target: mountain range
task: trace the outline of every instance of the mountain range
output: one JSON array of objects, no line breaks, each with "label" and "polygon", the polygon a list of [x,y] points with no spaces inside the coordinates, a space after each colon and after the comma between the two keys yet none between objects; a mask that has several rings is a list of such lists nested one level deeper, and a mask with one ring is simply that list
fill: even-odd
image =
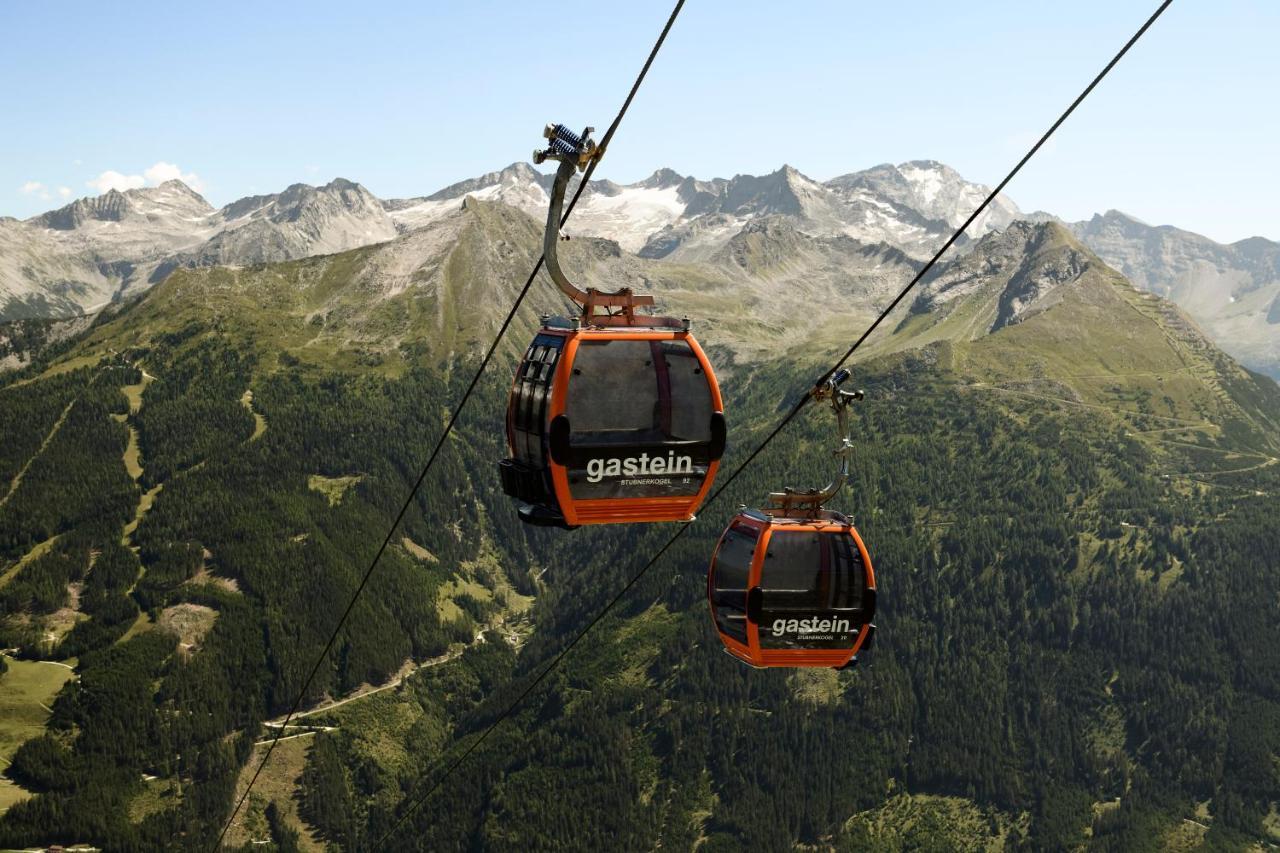
[{"label": "mountain range", "polygon": [[[876,650],[855,671],[755,672],[722,654],[704,609],[707,560],[736,503],[828,474],[833,435],[825,412],[799,416],[644,578],[632,574],[671,532],[642,524],[563,532],[523,528],[497,482],[508,380],[543,311],[564,307],[550,281],[538,281],[350,616],[227,837],[229,844],[288,849],[1195,849],[1245,849],[1277,841],[1280,675],[1273,639],[1280,589],[1274,562],[1280,482],[1280,388],[1230,358],[1173,302],[1135,287],[1065,224],[1046,218],[995,225],[940,265],[858,355],[851,486],[838,499],[869,543],[880,582]],[[502,201],[542,184],[488,177],[481,186],[382,207],[397,236],[335,253],[230,266],[180,262],[150,287],[86,323],[9,323],[14,347],[30,327],[49,338],[26,366],[0,379],[0,647],[8,650],[0,724],[0,847],[90,843],[103,849],[207,849],[250,779],[368,566],[372,538],[386,531],[541,245],[541,214]],[[563,248],[564,267],[582,284],[644,287],[667,313],[688,314],[719,375],[731,426],[725,465],[734,468],[859,328],[923,263],[917,253],[822,226],[834,206],[742,181],[716,190],[713,210],[675,218],[653,233],[672,234],[703,217],[741,217],[727,235],[634,254],[612,239],[579,232]],[[627,598],[571,651],[566,645],[630,581]],[[266,225],[289,230],[276,198],[247,205]],[[530,694],[484,743],[475,738],[528,688]],[[563,650],[565,664],[535,683]]]},{"label": "mountain range", "polygon": [[[423,197],[381,200],[357,183],[338,178],[318,188],[298,183],[275,195],[251,196],[217,209],[180,181],[82,199],[28,220],[0,219],[0,319],[67,316],[90,312],[148,288],[179,267],[242,266],[313,257],[386,242],[449,217],[466,198],[503,203],[542,218],[552,178],[518,162]],[[787,165],[768,175],[698,180],[664,168],[634,185],[593,180],[574,213],[566,232],[611,239],[625,255],[676,266],[705,262],[751,264],[759,286],[749,297],[776,298],[789,309],[796,295],[780,285],[809,284],[803,277],[816,274],[835,290],[860,294],[869,308],[887,290],[862,288],[857,280],[875,270],[887,284],[901,280],[899,273],[926,259],[990,192],[934,160],[881,165],[818,183]],[[1180,304],[1218,343],[1249,366],[1280,377],[1280,244],[1256,237],[1227,246],[1170,226],[1153,227],[1115,211],[1067,226],[1090,248],[1140,287]],[[1053,219],[1045,213],[1025,214],[1010,200],[1000,195],[957,244],[963,253],[980,237],[1020,219]],[[662,267],[642,265],[646,274],[663,276]],[[786,280],[767,273],[761,283],[761,264]]]}]

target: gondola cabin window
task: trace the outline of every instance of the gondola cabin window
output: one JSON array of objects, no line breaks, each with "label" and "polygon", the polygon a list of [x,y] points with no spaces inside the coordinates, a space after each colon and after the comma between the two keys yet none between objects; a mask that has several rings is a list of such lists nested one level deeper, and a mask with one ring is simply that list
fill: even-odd
[{"label": "gondola cabin window", "polygon": [[697,356],[685,340],[583,340],[577,348],[568,385],[565,413],[571,427],[570,440],[574,460],[567,471],[570,490],[575,500],[696,495],[704,482],[711,459],[708,453],[714,407],[710,386]]},{"label": "gondola cabin window", "polygon": [[862,624],[861,615],[865,573],[860,554],[852,537],[847,533],[801,530],[773,530],[762,564],[760,582],[763,606],[759,624],[759,640],[761,649],[815,649],[844,647],[852,643]]},{"label": "gondola cabin window", "polygon": [[723,535],[716,557],[716,571],[713,575],[711,593],[714,617],[718,628],[722,634],[744,644],[748,643],[746,602],[751,568],[759,535],[757,529],[744,525],[734,525]]}]

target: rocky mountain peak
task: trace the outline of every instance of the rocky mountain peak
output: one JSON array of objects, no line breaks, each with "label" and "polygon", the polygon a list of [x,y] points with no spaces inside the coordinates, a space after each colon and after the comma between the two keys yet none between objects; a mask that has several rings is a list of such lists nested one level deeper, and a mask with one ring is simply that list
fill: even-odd
[{"label": "rocky mountain peak", "polygon": [[912,309],[913,313],[934,313],[941,319],[965,311],[973,314],[971,334],[993,332],[1043,312],[1062,300],[1065,289],[1104,283],[1110,270],[1060,223],[1016,221],[1003,230],[984,236],[968,254],[948,264],[926,282]]},{"label": "rocky mountain peak", "polygon": [[205,199],[180,180],[174,179],[155,187],[140,188],[123,191],[112,189],[96,197],[84,197],[56,210],[45,213],[27,221],[38,227],[71,232],[91,222],[121,222],[132,216],[152,217],[177,216],[200,217],[213,213],[213,209]]},{"label": "rocky mountain peak", "polygon": [[1152,226],[1134,217],[1114,209],[1110,209],[1100,214],[1095,213],[1087,222],[1081,224],[1079,230],[1082,234],[1088,234],[1098,236],[1108,234],[1118,236],[1140,236],[1144,237],[1154,230]]},{"label": "rocky mountain peak", "polygon": [[111,190],[99,196],[81,198],[59,209],[28,220],[26,224],[54,235],[64,251],[91,256],[104,275],[113,276],[135,269],[140,263],[192,245],[207,237],[216,226],[218,214],[201,195],[179,180],[169,180],[158,186],[119,191]]},{"label": "rocky mountain peak", "polygon": [[673,170],[668,168],[660,168],[647,178],[639,183],[638,186],[646,188],[661,189],[678,186],[685,182],[686,178]]},{"label": "rocky mountain peak", "polygon": [[466,195],[497,187],[516,187],[522,185],[550,185],[551,176],[543,176],[524,161],[517,161],[500,170],[486,173],[477,177],[457,182],[425,197],[425,201],[437,201],[459,199]]},{"label": "rocky mountain peak", "polygon": [[81,198],[61,208],[41,215],[29,221],[40,227],[69,231],[78,228],[89,220],[108,221],[119,221],[127,214],[128,203],[123,193],[113,189],[99,196]]}]

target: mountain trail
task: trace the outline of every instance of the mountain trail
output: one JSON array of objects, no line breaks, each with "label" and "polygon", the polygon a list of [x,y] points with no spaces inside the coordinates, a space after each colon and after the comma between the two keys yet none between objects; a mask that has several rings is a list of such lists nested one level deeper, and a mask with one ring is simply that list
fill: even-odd
[{"label": "mountain trail", "polygon": [[36,451],[15,475],[6,494],[0,500],[0,507],[4,506],[16,491],[20,485],[22,478],[33,463],[47,448],[62,426],[78,398],[69,402]]},{"label": "mountain trail", "polygon": [[245,407],[253,417],[255,424],[253,432],[246,442],[253,442],[259,439],[265,432],[267,428],[267,422],[264,416],[257,412],[253,407],[253,391],[247,388],[240,399],[241,405]]},{"label": "mountain trail", "polygon": [[974,390],[991,390],[1021,396],[1034,398],[1062,404],[1103,411],[1118,415],[1131,415],[1186,424],[1201,428],[1218,429],[1216,425],[1209,422],[1117,409],[1102,405],[1073,400],[1032,392],[1012,389],[984,382],[975,382],[965,386],[959,386]]},{"label": "mountain trail", "polygon": [[[295,720],[330,711],[347,704],[397,687],[415,673],[448,663],[460,657],[468,648],[485,642],[484,636],[488,631],[501,629],[506,621],[506,613],[491,620],[478,630],[470,643],[456,645],[445,653],[417,664],[409,659],[391,680],[379,686],[366,689],[360,688],[355,692],[341,699],[328,702],[294,714],[290,720]],[[278,729],[284,725],[285,717],[261,723],[267,728]],[[306,726],[312,730],[306,734],[314,734],[316,730],[331,731],[338,727]],[[267,738],[254,744],[259,745],[270,742],[274,738]],[[293,735],[280,738],[281,741],[306,735]],[[291,722],[286,728],[303,727]]]}]

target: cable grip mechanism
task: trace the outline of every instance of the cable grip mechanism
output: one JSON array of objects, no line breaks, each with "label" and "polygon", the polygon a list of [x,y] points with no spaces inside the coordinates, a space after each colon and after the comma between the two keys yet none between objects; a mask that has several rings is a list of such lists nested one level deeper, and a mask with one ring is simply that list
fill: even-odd
[{"label": "cable grip mechanism", "polygon": [[543,131],[543,136],[550,142],[545,150],[535,150],[533,154],[533,163],[540,165],[549,159],[557,160],[562,162],[571,161],[575,168],[585,170],[592,160],[596,160],[603,156],[603,151],[590,136],[595,129],[587,126],[581,134],[575,134],[562,124],[548,122]]}]

